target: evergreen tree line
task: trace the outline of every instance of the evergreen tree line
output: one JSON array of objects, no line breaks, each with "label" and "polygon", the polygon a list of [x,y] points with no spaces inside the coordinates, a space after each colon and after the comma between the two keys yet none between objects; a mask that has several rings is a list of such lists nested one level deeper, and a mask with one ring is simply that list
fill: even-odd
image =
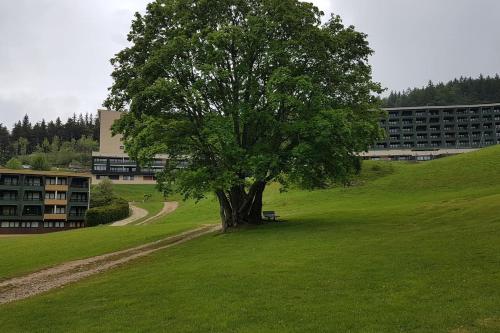
[{"label": "evergreen tree line", "polygon": [[400,92],[396,92],[392,91],[389,96],[383,99],[382,102],[384,107],[398,107],[431,106],[454,105],[500,103],[500,77],[497,73],[494,77],[480,75],[479,77],[474,79],[470,77],[461,77],[448,82],[435,84],[431,80],[426,87],[410,89]]},{"label": "evergreen tree line", "polygon": [[0,123],[0,164],[4,164],[10,159],[14,157],[24,162],[28,163],[33,159],[33,155],[42,156],[47,159],[48,163],[52,166],[57,166],[66,167],[70,162],[74,161],[86,166],[90,163],[90,157],[92,150],[98,149],[99,131],[99,119],[91,114],[87,113],[77,115],[75,114],[64,122],[58,117],[55,121],[47,122],[44,120],[32,124],[27,114],[22,120],[15,123],[11,131],[8,130],[6,126]]}]

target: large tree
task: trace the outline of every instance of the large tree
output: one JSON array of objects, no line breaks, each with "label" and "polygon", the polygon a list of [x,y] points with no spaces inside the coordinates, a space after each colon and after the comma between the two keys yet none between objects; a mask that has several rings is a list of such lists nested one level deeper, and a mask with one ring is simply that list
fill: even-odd
[{"label": "large tree", "polygon": [[372,52],[363,34],[343,25],[337,15],[324,24],[320,23],[323,12],[311,4],[294,0],[158,0],[148,5],[146,15],[136,14],[128,38],[131,44],[112,59],[114,83],[104,106],[121,111],[129,111],[115,124],[114,132],[123,134],[126,150],[133,157],[146,164],[158,153],[168,154],[170,158],[165,169],[158,177],[159,186],[166,192],[176,190],[188,197],[199,199],[209,192],[215,193],[219,201],[223,229],[261,221],[262,195],[267,183],[275,181],[285,184],[293,182],[309,188],[324,186],[333,181],[346,181],[359,166],[358,152],[366,150],[380,134],[374,94],[381,92],[380,85],[372,81],[368,58]]}]

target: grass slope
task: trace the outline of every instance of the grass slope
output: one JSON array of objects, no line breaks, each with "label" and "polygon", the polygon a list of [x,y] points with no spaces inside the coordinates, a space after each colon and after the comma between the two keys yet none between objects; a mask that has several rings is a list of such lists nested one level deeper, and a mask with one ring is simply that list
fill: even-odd
[{"label": "grass slope", "polygon": [[[113,186],[118,196],[121,197],[130,202],[134,202],[134,206],[135,205],[148,211],[148,215],[142,219],[135,222],[137,223],[148,218],[153,216],[160,212],[163,207],[163,203],[165,200],[162,194],[157,190],[156,191],[155,185],[126,185],[121,184]],[[144,197],[147,193],[151,197],[146,201],[144,201]]]},{"label": "grass slope", "polygon": [[[48,294],[0,307],[0,322],[4,332],[46,331],[127,332],[305,332],[500,332],[500,168],[500,147],[492,147],[481,151],[420,164],[394,163],[367,163],[360,186],[310,192],[294,190],[282,195],[273,185],[266,193],[265,207],[276,210],[287,222],[222,235],[208,236],[159,253],[135,263]],[[163,223],[151,227],[157,228],[194,219],[216,219],[210,201],[199,206],[176,212]]]},{"label": "grass slope", "polygon": [[[20,275],[71,260],[79,259],[111,252],[149,242],[205,224],[218,223],[217,211],[212,209],[214,203],[212,199],[196,204],[192,201],[182,202],[175,214],[174,218],[167,217],[162,224],[143,226],[131,226],[115,227],[105,226],[39,235],[20,236],[16,237],[0,238],[0,280]],[[117,190],[118,194],[131,201],[141,198],[145,192],[155,193],[147,204],[158,204],[163,207],[163,198],[158,192],[154,192],[154,185],[145,186],[137,185],[123,186],[119,185]],[[195,210],[205,213],[195,219]]]}]

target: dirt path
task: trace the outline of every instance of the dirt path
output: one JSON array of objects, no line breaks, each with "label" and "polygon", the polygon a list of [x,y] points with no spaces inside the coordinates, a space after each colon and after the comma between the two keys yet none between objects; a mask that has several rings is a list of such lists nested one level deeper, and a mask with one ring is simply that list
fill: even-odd
[{"label": "dirt path", "polygon": [[122,226],[130,224],[147,216],[148,212],[147,210],[137,207],[130,203],[130,207],[132,211],[132,214],[127,218],[113,223],[109,226]]},{"label": "dirt path", "polygon": [[171,213],[177,209],[179,205],[179,203],[175,201],[171,201],[173,202],[166,202],[165,201],[164,206],[160,212],[154,216],[147,219],[137,224],[138,225],[140,225],[147,224],[156,219],[163,216]]},{"label": "dirt path", "polygon": [[147,244],[125,250],[119,251],[85,259],[67,262],[51,268],[46,269],[24,276],[10,279],[0,283],[0,304],[3,304],[27,298],[80,280],[87,277],[100,273],[138,258],[146,256],[154,252],[180,244],[198,237],[207,234],[220,230],[220,226],[210,225],[205,226]]}]

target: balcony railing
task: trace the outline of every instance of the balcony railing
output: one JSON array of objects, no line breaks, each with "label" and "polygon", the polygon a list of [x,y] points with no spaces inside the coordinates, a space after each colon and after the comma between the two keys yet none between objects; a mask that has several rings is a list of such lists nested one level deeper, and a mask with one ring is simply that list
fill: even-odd
[{"label": "balcony railing", "polygon": [[69,216],[72,217],[85,217],[86,213],[70,213]]}]

